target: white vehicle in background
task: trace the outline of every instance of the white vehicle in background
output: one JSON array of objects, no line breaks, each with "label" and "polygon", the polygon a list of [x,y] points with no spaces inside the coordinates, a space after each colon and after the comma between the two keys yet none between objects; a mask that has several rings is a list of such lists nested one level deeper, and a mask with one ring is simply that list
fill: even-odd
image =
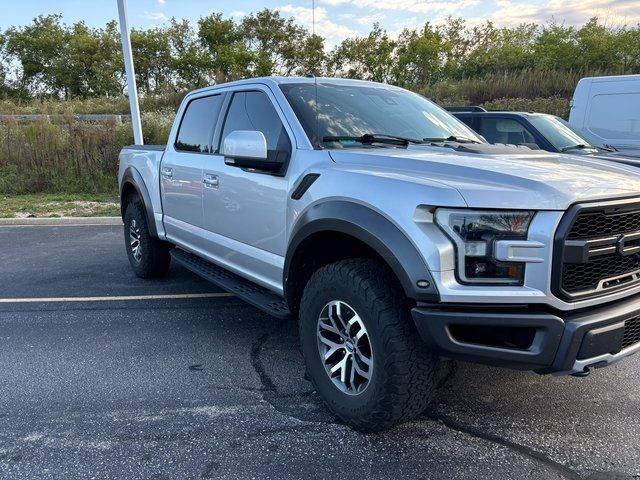
[{"label": "white vehicle in background", "polygon": [[569,121],[570,125],[582,131],[601,144],[613,147],[625,155],[640,156],[640,75],[626,75],[622,76],[590,77],[581,79],[576,87],[571,106]]}]

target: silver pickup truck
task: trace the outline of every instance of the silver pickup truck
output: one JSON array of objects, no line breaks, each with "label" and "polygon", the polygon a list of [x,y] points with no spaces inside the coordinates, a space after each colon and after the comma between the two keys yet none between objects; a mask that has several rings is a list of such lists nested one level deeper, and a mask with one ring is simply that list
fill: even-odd
[{"label": "silver pickup truck", "polygon": [[438,384],[439,358],[458,359],[542,373],[586,375],[592,367],[606,366],[640,350],[640,176],[632,167],[519,147],[489,145],[454,117],[421,96],[387,85],[349,80],[310,78],[261,78],[214,86],[187,94],[180,108],[166,147],[130,146],[120,154],[119,180],[127,253],[134,272],[142,278],[161,277],[174,260],[275,317],[299,319],[300,340],[309,379],[330,410],[352,427],[364,431],[382,430],[425,410]]}]

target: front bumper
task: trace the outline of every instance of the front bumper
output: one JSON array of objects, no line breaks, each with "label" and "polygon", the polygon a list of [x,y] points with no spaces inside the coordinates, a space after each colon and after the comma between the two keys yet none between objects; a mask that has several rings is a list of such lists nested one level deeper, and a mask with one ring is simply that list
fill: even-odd
[{"label": "front bumper", "polygon": [[535,306],[506,307],[473,305],[446,306],[441,305],[418,306],[412,310],[414,321],[422,337],[432,350],[445,357],[512,368],[533,370],[539,373],[576,374],[611,364],[640,350],[640,336],[638,332],[640,317],[640,294],[622,301],[595,308],[567,313],[543,310]]}]

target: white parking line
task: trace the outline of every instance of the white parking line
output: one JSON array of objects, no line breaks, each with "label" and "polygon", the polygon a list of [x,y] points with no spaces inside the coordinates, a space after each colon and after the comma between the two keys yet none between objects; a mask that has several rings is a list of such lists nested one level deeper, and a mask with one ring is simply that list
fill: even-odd
[{"label": "white parking line", "polygon": [[84,223],[80,224],[0,224],[0,228],[20,228],[43,227],[85,227],[108,226],[122,226],[122,224],[98,223],[90,224],[92,223]]},{"label": "white parking line", "polygon": [[25,298],[0,298],[0,304],[15,303],[51,303],[56,302],[60,303],[65,302],[93,302],[116,301],[129,301],[152,300],[185,299],[212,298],[234,297],[234,294],[221,292],[219,293],[182,294],[150,295],[126,296],[110,296],[78,297],[47,297]]}]

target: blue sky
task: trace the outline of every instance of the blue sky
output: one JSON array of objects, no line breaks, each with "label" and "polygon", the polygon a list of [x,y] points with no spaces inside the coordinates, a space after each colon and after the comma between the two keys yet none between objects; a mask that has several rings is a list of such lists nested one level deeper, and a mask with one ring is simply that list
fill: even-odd
[{"label": "blue sky", "polygon": [[[316,28],[318,33],[325,36],[331,45],[347,37],[367,33],[376,20],[393,35],[405,28],[416,28],[428,21],[438,23],[448,15],[465,18],[473,25],[489,19],[498,25],[514,25],[528,21],[545,22],[552,19],[567,24],[582,24],[595,14],[608,23],[615,25],[640,23],[640,0],[434,0],[316,0]],[[224,15],[240,18],[247,13],[257,11],[265,7],[278,9],[286,15],[293,17],[301,24],[310,28],[311,22],[311,0],[215,0],[129,0],[130,23],[136,27],[148,27],[160,25],[172,16],[194,20],[213,11],[221,11]],[[39,14],[61,13],[67,23],[83,20],[92,26],[102,26],[108,20],[117,18],[116,0],[23,0],[13,1],[3,0],[4,5],[0,19],[0,28],[28,23]]]}]

